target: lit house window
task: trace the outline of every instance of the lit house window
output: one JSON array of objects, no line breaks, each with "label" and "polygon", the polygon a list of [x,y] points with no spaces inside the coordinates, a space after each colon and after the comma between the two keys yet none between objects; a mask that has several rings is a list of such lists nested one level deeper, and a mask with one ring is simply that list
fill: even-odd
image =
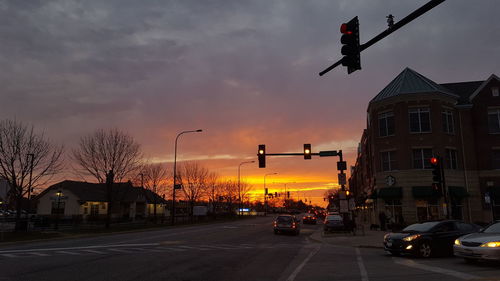
[{"label": "lit house window", "polygon": [[381,157],[382,171],[388,171],[397,170],[396,161],[396,151],[388,151],[384,152],[381,152]]},{"label": "lit house window", "polygon": [[430,114],[430,109],[428,108],[412,108],[410,109],[409,110],[409,118],[410,132],[413,133],[418,133],[429,132],[431,131]]},{"label": "lit house window", "polygon": [[457,169],[457,151],[453,149],[446,149],[446,162],[445,164],[447,169]]},{"label": "lit house window", "polygon": [[379,114],[378,121],[379,119],[379,134],[381,137],[384,136],[389,136],[394,135],[394,113],[392,112],[387,112],[385,113]]},{"label": "lit house window", "polygon": [[488,110],[488,121],[489,133],[491,133],[495,134],[500,133],[500,109],[492,109]]},{"label": "lit house window", "polygon": [[446,133],[450,134],[454,134],[455,133],[454,128],[454,124],[453,115],[452,111],[448,110],[446,110],[442,112],[443,130]]},{"label": "lit house window", "polygon": [[413,158],[413,168],[416,169],[427,169],[431,168],[430,159],[433,155],[432,149],[414,149],[412,150]]}]

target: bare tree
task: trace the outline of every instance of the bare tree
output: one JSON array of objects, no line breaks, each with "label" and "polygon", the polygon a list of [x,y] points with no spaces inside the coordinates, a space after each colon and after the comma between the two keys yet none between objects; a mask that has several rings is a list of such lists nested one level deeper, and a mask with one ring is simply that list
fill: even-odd
[{"label": "bare tree", "polygon": [[209,175],[208,169],[200,165],[196,162],[187,162],[182,165],[180,170],[177,175],[179,182],[183,186],[182,190],[185,198],[189,203],[190,209],[190,213],[192,216],[192,210],[196,201],[201,198],[206,191],[207,187],[207,179]]},{"label": "bare tree", "polygon": [[223,196],[229,208],[229,211],[232,212],[233,210],[233,205],[238,199],[238,183],[230,180],[226,180],[222,182],[221,181],[221,186],[224,196]]},{"label": "bare tree", "polygon": [[220,199],[223,194],[222,184],[220,182],[217,174],[212,172],[208,174],[206,185],[207,185],[206,196],[208,200],[212,205],[212,212],[215,218],[216,211],[219,205]]},{"label": "bare tree", "polygon": [[30,193],[32,188],[47,183],[51,177],[62,170],[62,160],[63,146],[57,147],[53,145],[41,134],[35,133],[33,127],[14,120],[2,120],[0,123],[0,176],[4,178],[8,181],[11,188],[10,193],[15,202],[17,211],[16,218],[16,231],[20,231],[20,216],[22,208],[22,201],[24,196]]},{"label": "bare tree", "polygon": [[[166,189],[169,176],[170,172],[166,168],[164,164],[158,163],[150,163],[144,165],[141,170],[144,178],[143,187],[153,192],[155,195],[153,199],[154,201],[154,205],[153,210],[155,223],[157,216],[157,206],[156,197],[159,193],[165,195],[167,190]],[[163,189],[160,191],[157,189]]]},{"label": "bare tree", "polygon": [[101,129],[92,134],[81,138],[78,148],[72,151],[73,160],[79,165],[82,170],[76,172],[94,176],[99,183],[107,182],[107,197],[108,202],[106,227],[109,227],[111,216],[113,200],[112,195],[112,186],[115,181],[121,182],[127,175],[137,170],[140,166],[142,155],[140,149],[140,145],[130,136],[116,129],[106,131]]}]

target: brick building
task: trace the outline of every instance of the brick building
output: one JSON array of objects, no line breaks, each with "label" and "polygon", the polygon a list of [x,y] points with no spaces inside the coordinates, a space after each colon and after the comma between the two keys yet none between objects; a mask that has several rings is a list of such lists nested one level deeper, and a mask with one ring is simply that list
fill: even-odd
[{"label": "brick building", "polygon": [[432,177],[429,159],[434,156],[442,157],[444,166],[446,185],[450,203],[448,209],[451,217],[468,221],[481,222],[488,222],[494,217],[500,220],[500,80],[495,74],[483,81],[438,84],[407,67],[377,95],[371,100],[368,106],[367,127],[364,131],[359,145],[356,163],[351,169],[350,188],[357,197],[358,202],[362,202],[362,216],[372,223],[379,223],[379,213],[384,212],[391,222],[405,224],[421,221],[446,218],[446,211],[444,197],[432,187]]}]

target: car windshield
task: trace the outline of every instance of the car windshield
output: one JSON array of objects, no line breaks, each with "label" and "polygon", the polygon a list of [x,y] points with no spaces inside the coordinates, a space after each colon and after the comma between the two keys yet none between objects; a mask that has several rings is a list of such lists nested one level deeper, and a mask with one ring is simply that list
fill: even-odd
[{"label": "car windshield", "polygon": [[288,216],[281,216],[279,217],[275,220],[279,223],[287,223],[292,221],[292,217]]},{"label": "car windshield", "polygon": [[403,232],[424,232],[428,231],[441,222],[424,222],[426,223],[421,223],[413,224],[403,229]]},{"label": "car windshield", "polygon": [[326,220],[334,220],[338,221],[340,220],[341,222],[342,218],[342,217],[338,215],[331,215],[327,216]]},{"label": "car windshield", "polygon": [[496,222],[498,223],[495,223],[489,226],[483,230],[483,233],[500,233],[500,222]]}]

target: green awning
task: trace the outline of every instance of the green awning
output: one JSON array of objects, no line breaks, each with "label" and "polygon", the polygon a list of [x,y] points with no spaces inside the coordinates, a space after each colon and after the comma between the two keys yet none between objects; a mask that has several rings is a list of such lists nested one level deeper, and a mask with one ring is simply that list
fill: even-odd
[{"label": "green awning", "polygon": [[400,187],[391,187],[389,188],[382,188],[378,190],[378,198],[390,200],[398,199],[402,198],[402,188]]},{"label": "green awning", "polygon": [[434,189],[430,186],[416,186],[412,187],[412,194],[414,198],[421,199],[437,198],[440,197],[440,193]]},{"label": "green awning", "polygon": [[448,189],[450,196],[451,197],[455,199],[462,199],[470,196],[469,194],[464,187],[458,186],[449,186]]}]

